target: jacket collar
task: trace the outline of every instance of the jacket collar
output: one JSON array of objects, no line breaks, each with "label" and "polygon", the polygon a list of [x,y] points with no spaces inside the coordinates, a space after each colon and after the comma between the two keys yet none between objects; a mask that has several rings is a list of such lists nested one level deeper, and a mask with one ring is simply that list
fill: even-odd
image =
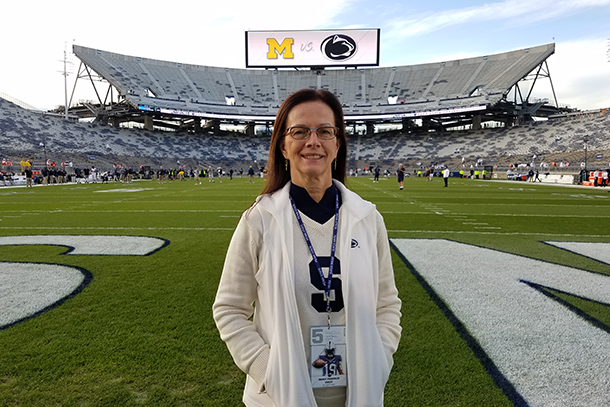
[{"label": "jacket collar", "polygon": [[[366,216],[375,209],[375,205],[369,202],[364,200],[359,196],[350,190],[343,184],[337,180],[333,180],[334,185],[340,192],[342,200],[341,210],[350,212],[350,214],[356,218],[356,220]],[[277,217],[285,211],[288,204],[290,187],[291,183],[289,180],[286,185],[279,190],[271,194],[262,195],[257,198],[257,204]]]}]

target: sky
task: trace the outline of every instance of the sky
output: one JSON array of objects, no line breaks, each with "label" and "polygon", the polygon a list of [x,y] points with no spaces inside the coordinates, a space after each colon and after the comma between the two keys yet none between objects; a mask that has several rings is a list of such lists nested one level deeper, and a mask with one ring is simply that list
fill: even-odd
[{"label": "sky", "polygon": [[[310,0],[301,3],[283,0],[171,1],[150,0],[145,2],[107,0],[96,4],[69,0],[21,0],[3,4],[0,28],[0,92],[40,109],[47,110],[64,104],[66,87],[69,98],[75,88],[73,101],[93,99],[92,84],[75,78],[80,62],[71,52],[72,44],[133,56],[201,65],[237,68],[245,68],[245,30],[267,31],[364,28],[381,28],[380,67],[407,65],[452,60],[500,53],[550,43],[556,43],[555,53],[547,60],[553,86],[559,105],[586,110],[610,107],[610,0],[431,0],[425,1],[399,0]],[[551,81],[544,79],[536,83],[532,96],[553,100]],[[68,64],[67,87],[63,73],[65,53]]]}]

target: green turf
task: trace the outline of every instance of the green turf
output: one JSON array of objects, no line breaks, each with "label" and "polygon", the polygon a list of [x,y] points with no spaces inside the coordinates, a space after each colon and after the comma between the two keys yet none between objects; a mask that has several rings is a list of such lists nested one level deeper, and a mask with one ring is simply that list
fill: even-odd
[{"label": "green turf", "polygon": [[[43,315],[0,331],[0,406],[239,406],[245,377],[234,364],[212,321],[211,308],[228,244],[241,212],[250,205],[262,187],[261,179],[251,185],[246,178],[230,181],[225,178],[223,183],[166,182],[138,181],[132,184],[98,184],[9,189],[0,189],[0,235],[70,234],[75,235],[128,235],[160,237],[171,243],[149,257],[61,255],[66,249],[55,246],[0,246],[0,261],[56,263],[81,267],[92,272],[93,280],[84,291]],[[376,203],[385,220],[391,238],[445,238],[608,274],[610,266],[540,243],[545,240],[610,242],[610,195],[604,189],[583,189],[514,183],[451,179],[449,188],[442,188],[442,180],[406,179],[404,191],[399,191],[395,179],[382,179],[378,184],[363,178],[349,178],[348,186],[366,199]],[[507,406],[511,404],[485,371],[483,366],[397,255],[393,256],[396,278],[403,304],[403,335],[386,392],[386,406]],[[564,296],[565,300],[592,313],[599,320],[610,325],[609,313],[604,307]]]}]

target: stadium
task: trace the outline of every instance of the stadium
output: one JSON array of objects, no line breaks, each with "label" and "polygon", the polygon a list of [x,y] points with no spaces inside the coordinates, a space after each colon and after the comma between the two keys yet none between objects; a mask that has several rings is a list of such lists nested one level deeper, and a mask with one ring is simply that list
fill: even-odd
[{"label": "stadium", "polygon": [[450,165],[455,170],[463,164],[467,167],[482,161],[504,173],[510,165],[531,164],[533,155],[537,164],[572,163],[571,171],[578,174],[588,148],[590,159],[610,148],[605,132],[607,108],[585,112],[559,107],[557,101],[540,100],[532,96],[536,82],[551,81],[547,60],[555,51],[554,43],[470,59],[410,66],[331,69],[235,69],[191,65],[124,55],[75,45],[73,51],[80,61],[78,77],[73,86],[93,86],[99,100],[77,103],[66,112],[63,107],[54,112],[32,112],[2,99],[1,131],[4,141],[0,155],[14,163],[26,157],[40,164],[50,158],[58,162],[72,162],[84,166],[110,167],[115,164],[172,168],[178,163],[189,166],[236,168],[264,162],[268,148],[269,132],[279,105],[286,96],[300,88],[328,89],[343,102],[347,128],[350,133],[350,168],[361,169],[375,165],[390,169],[403,162],[413,169],[433,163]]},{"label": "stadium", "polygon": [[[585,112],[561,107],[556,101],[535,99],[528,82],[550,81],[547,59],[556,51],[553,43],[474,58],[411,66],[377,67],[374,63],[350,66],[266,67],[254,61],[245,69],[190,65],[76,46],[72,49],[80,61],[78,86],[94,86],[99,100],[74,103],[42,113],[8,97],[0,99],[0,151],[6,172],[20,173],[19,162],[28,158],[36,171],[53,161],[110,171],[115,167],[215,168],[236,169],[235,177],[196,185],[189,178],[159,183],[154,179],[137,179],[132,182],[65,183],[27,188],[0,184],[0,358],[0,405],[239,406],[245,375],[235,365],[213,322],[211,311],[227,248],[239,217],[261,191],[264,178],[251,183],[238,175],[238,169],[265,165],[274,118],[281,101],[301,88],[327,89],[338,95],[344,107],[349,145],[349,166],[357,176],[348,177],[347,187],[375,204],[384,218],[389,235],[396,281],[402,302],[403,334],[385,394],[385,406],[606,406],[610,400],[610,281],[609,188],[582,185],[581,169],[608,168],[608,108]],[[453,173],[446,189],[440,180],[416,176],[419,169],[447,164]],[[508,181],[507,171],[527,173],[530,168],[544,173],[540,183]],[[405,180],[405,191],[399,191],[393,171],[403,162],[412,176]],[[365,171],[375,165],[391,172],[375,184]],[[489,178],[461,177],[458,172],[489,168]]]}]

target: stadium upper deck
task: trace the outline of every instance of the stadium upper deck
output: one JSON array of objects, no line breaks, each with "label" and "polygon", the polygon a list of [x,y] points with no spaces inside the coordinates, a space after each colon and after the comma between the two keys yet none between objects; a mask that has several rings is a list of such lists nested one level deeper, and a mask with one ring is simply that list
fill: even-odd
[{"label": "stadium upper deck", "polygon": [[197,117],[205,119],[250,122],[272,122],[280,104],[290,93],[303,88],[315,88],[326,89],[336,94],[344,104],[346,121],[397,121],[418,117],[483,113],[492,109],[503,99],[511,88],[542,64],[554,53],[555,44],[548,44],[504,53],[459,60],[417,65],[376,68],[309,70],[283,70],[237,69],[194,65],[130,56],[74,45],[73,51],[81,61],[116,88],[129,106],[131,115],[138,114],[171,117]]}]

